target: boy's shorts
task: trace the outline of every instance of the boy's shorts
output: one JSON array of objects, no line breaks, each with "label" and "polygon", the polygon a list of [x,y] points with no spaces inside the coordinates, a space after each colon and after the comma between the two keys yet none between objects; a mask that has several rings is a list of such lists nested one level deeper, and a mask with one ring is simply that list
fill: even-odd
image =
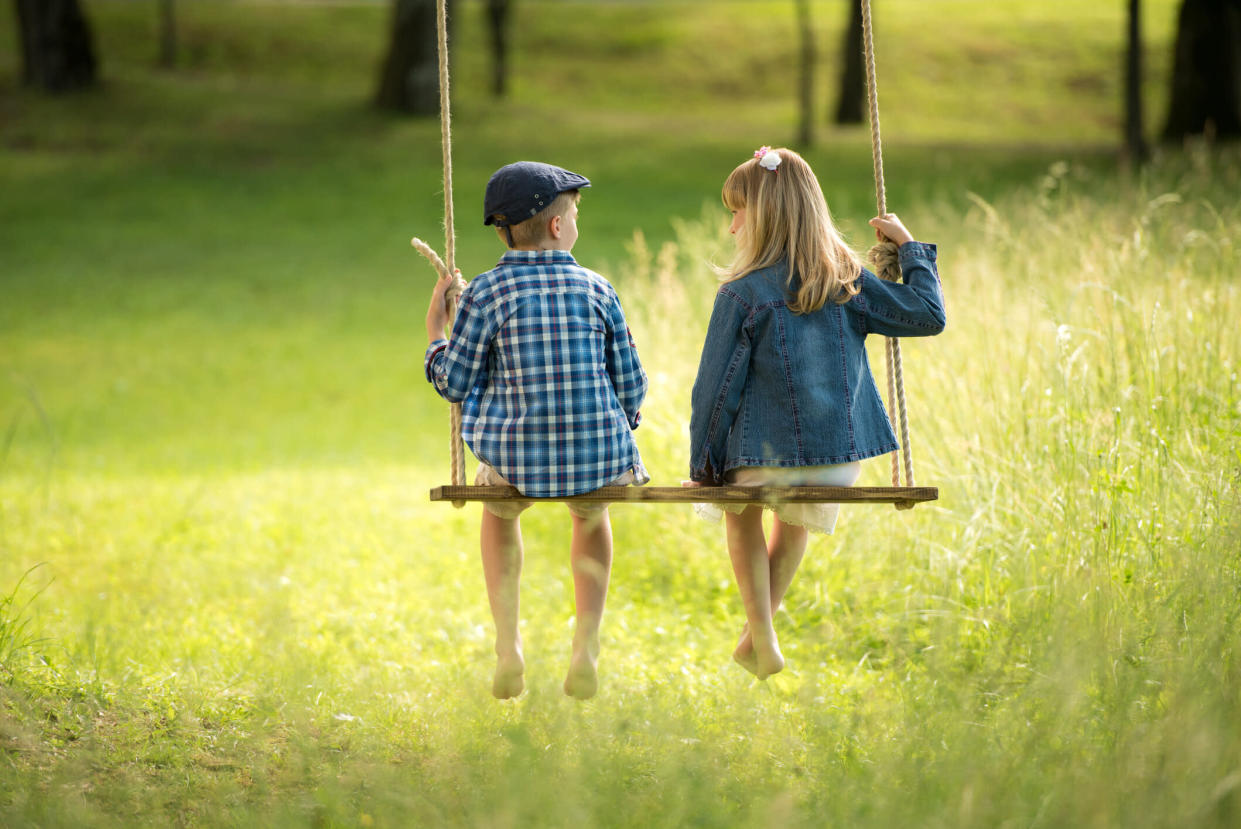
[{"label": "boy's shorts", "polygon": [[[526,509],[532,505],[533,501],[523,500],[519,501],[484,502],[483,508],[502,519],[512,519],[517,517]],[[511,486],[511,483],[489,464],[480,462],[474,483],[478,486]],[[640,463],[605,485],[616,486],[641,485],[646,483],[651,479]],[[571,514],[579,518],[588,519],[600,514],[608,507],[608,503],[588,503],[567,501],[566,504]]]}]

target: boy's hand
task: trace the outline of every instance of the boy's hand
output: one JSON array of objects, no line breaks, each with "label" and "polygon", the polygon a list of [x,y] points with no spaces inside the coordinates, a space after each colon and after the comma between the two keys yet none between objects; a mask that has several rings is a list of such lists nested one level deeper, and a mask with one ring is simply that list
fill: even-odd
[{"label": "boy's hand", "polygon": [[[426,330],[430,341],[444,338],[444,331],[449,322],[446,298],[447,290],[454,280],[452,277],[444,276],[439,279],[434,287],[426,317]],[[456,270],[456,277],[460,279],[460,271]]]},{"label": "boy's hand", "polygon": [[898,245],[914,241],[912,234],[908,231],[895,214],[889,213],[870,219],[869,224],[876,229],[879,242],[890,240]]}]

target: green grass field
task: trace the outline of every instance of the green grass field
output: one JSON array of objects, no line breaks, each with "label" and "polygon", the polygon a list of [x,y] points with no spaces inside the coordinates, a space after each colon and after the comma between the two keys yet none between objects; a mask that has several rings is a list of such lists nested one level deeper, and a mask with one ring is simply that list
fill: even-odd
[{"label": "green grass field", "polygon": [[[674,505],[613,508],[616,553],[597,699],[579,704],[560,693],[573,616],[564,509],[541,505],[527,514],[523,609],[528,692],[511,704],[490,698],[491,629],[477,553],[478,505],[458,511],[425,496],[448,476],[447,410],[421,379],[422,317],[432,276],[406,239],[439,237],[439,124],[380,116],[367,105],[384,40],[386,4],[182,3],[183,64],[172,73],[155,70],[154,3],[87,2],[97,28],[106,84],[89,95],[43,101],[17,87],[12,19],[0,13],[0,825],[631,826],[1234,826],[1241,818],[1241,410],[1240,157],[1235,147],[1163,151],[1144,172],[1117,172],[1121,4],[891,0],[876,4],[889,202],[920,236],[939,243],[950,325],[941,337],[904,345],[919,483],[940,486],[941,501],[909,511],[848,507],[835,536],[815,540],[777,622],[789,668],[761,685],[728,659],[743,620],[719,528]],[[684,477],[688,397],[715,282],[705,262],[726,252],[720,181],[758,143],[786,143],[794,130],[791,2],[522,2],[511,99],[486,97],[480,4],[465,3],[456,42],[456,199],[463,270],[488,268],[500,251],[476,216],[488,173],[513,158],[546,158],[589,175],[578,258],[613,277],[652,381],[638,442],[658,484]],[[841,225],[860,248],[873,203],[866,131],[822,125],[809,152]],[[1150,123],[1161,117],[1175,2],[1147,2]],[[843,2],[813,4],[825,49],[839,40]],[[862,483],[883,483],[887,461],[875,460]]]}]

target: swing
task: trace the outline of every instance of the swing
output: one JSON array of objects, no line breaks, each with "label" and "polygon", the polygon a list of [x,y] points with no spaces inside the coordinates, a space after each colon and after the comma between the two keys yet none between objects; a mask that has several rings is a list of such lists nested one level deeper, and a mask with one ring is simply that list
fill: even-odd
[{"label": "swing", "polygon": [[[938,488],[914,486],[912,459],[899,339],[886,337],[889,416],[899,428],[905,483],[901,485],[901,464],[896,452],[891,453],[891,487],[789,486],[748,487],[744,486],[606,486],[581,495],[536,499],[522,494],[513,486],[466,486],[461,404],[453,403],[450,407],[452,485],[431,488],[430,501],[449,501],[459,508],[469,501],[487,502],[508,501],[607,503],[732,503],[755,504],[794,503],[892,503],[898,509],[909,509],[918,503],[938,499]],[[411,239],[412,246],[424,256],[442,277],[455,273],[455,237],[453,219],[450,113],[445,0],[437,0],[437,20],[444,200],[445,259],[419,238]],[[876,197],[879,215],[887,213],[880,138],[870,0],[862,0],[864,39]],[[891,282],[901,279],[896,244],[882,241],[868,252],[878,276]],[[465,287],[465,281],[455,276],[446,296],[449,320],[455,317],[457,297]]]}]

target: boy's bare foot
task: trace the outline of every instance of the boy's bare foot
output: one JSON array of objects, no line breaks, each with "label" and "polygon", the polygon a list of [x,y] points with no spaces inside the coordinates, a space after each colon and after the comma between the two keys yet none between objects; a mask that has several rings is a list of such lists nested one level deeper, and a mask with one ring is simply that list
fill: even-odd
[{"label": "boy's bare foot", "polygon": [[563,685],[564,693],[572,697],[583,700],[592,698],[598,692],[598,680],[596,667],[591,663],[584,661],[573,660]]},{"label": "boy's bare foot", "polygon": [[590,647],[575,644],[568,672],[563,685],[564,694],[582,700],[591,698],[597,693],[598,687],[597,662],[598,646]]},{"label": "boy's bare foot", "polygon": [[521,654],[517,652],[509,655],[498,657],[492,685],[492,695],[498,699],[510,699],[518,696],[524,691],[524,661]]}]

